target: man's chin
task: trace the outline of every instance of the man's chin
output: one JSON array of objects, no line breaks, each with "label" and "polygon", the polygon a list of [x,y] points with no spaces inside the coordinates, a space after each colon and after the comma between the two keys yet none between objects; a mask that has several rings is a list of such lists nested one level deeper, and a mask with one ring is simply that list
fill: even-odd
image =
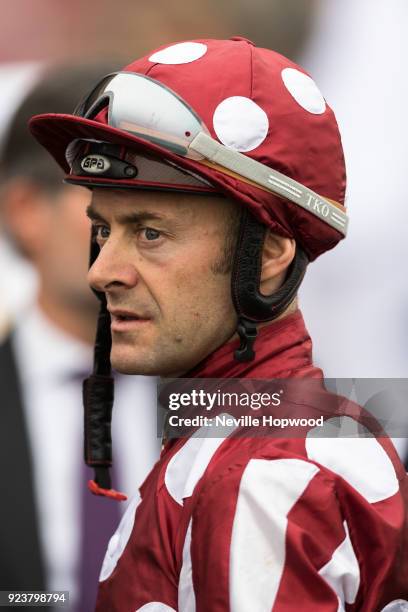
[{"label": "man's chin", "polygon": [[122,374],[133,375],[143,375],[147,374],[146,367],[145,365],[134,360],[131,360],[111,355],[111,362],[113,369]]},{"label": "man's chin", "polygon": [[157,356],[153,354],[147,354],[145,350],[143,356],[134,352],[130,353],[122,348],[117,348],[113,345],[111,353],[111,362],[113,369],[122,374],[131,375],[160,376],[158,377],[176,377],[190,368],[186,367],[177,370],[174,360],[166,360],[163,355]]},{"label": "man's chin", "polygon": [[144,352],[143,356],[136,351],[129,351],[121,347],[116,347],[113,343],[111,354],[111,362],[113,369],[120,373],[130,375],[148,375],[153,376],[157,374],[156,369],[152,359]]}]

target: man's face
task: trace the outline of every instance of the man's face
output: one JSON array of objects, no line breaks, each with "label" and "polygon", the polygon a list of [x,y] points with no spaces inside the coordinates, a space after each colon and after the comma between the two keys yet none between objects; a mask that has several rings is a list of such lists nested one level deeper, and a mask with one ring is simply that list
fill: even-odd
[{"label": "man's face", "polygon": [[41,269],[42,281],[47,291],[52,293],[62,303],[69,306],[77,312],[85,309],[96,316],[98,304],[96,298],[89,289],[86,282],[88,254],[89,250],[89,221],[84,213],[90,201],[90,191],[84,188],[70,185],[64,185],[53,198],[42,206],[42,217],[44,225],[44,230],[39,237],[41,245],[38,249],[36,265]]},{"label": "man's face", "polygon": [[236,315],[232,303],[230,287],[230,273],[219,272],[219,263],[222,256],[230,223],[229,219],[235,204],[220,197],[154,192],[95,189],[89,213],[100,248],[99,256],[89,272],[89,282],[94,289],[105,292],[111,317],[112,345],[111,361],[114,368],[125,373],[169,376],[182,374],[193,367],[214,350],[231,338],[236,328]]},{"label": "man's face", "polygon": [[24,177],[17,177],[5,185],[2,195],[2,218],[9,233],[22,253],[30,260],[38,273],[42,303],[48,304],[48,310],[69,310],[73,318],[86,314],[95,318],[97,311],[97,300],[86,283],[87,263],[89,248],[89,221],[86,217],[85,210],[90,201],[91,194],[89,190],[82,187],[69,185],[56,185],[54,190],[48,191],[35,181]]}]

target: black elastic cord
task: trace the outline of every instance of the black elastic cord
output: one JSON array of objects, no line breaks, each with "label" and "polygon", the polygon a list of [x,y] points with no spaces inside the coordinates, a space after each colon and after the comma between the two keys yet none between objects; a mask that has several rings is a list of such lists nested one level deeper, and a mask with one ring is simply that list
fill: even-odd
[{"label": "black elastic cord", "polygon": [[239,361],[250,361],[256,356],[253,348],[257,333],[256,323],[270,321],[278,317],[289,305],[295,297],[304,276],[308,262],[307,256],[301,248],[297,245],[294,259],[288,270],[286,278],[282,286],[273,294],[265,296],[259,292],[262,267],[262,253],[267,229],[265,225],[259,222],[246,208],[242,215],[235,255],[231,282],[232,286],[232,298],[238,317],[238,326],[237,330],[241,340],[241,344],[234,357]]},{"label": "black elastic cord", "polygon": [[[111,376],[110,351],[111,347],[110,316],[106,306],[106,300],[104,294],[94,291],[100,302],[100,309],[98,318],[94,351],[94,362],[92,375],[83,382],[84,430],[84,455],[86,464],[95,469],[95,481],[98,486],[104,489],[111,489],[111,480],[109,470],[112,464],[112,451],[111,424],[114,394],[114,382]],[[90,267],[98,256],[99,248],[92,238],[91,242],[90,261]]]}]

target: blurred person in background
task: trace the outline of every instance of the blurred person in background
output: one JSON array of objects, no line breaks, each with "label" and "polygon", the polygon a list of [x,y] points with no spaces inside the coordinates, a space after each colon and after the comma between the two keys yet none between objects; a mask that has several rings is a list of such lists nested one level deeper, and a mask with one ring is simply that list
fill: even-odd
[{"label": "blurred person in background", "polygon": [[[70,112],[92,82],[110,71],[111,66],[67,67],[47,68],[23,101],[14,116],[3,144],[0,162],[0,202],[1,224],[16,250],[31,262],[38,274],[38,291],[35,302],[12,322],[0,346],[0,461],[2,465],[2,503],[0,513],[0,589],[5,590],[70,590],[71,610],[86,612],[93,610],[98,575],[108,538],[118,522],[121,509],[115,501],[105,499],[98,502],[85,486],[92,473],[82,464],[83,426],[81,382],[91,369],[97,307],[97,300],[86,284],[89,243],[89,224],[84,211],[91,197],[88,189],[62,184],[62,173],[29,134],[26,120],[35,113],[47,111]],[[120,450],[116,458],[118,484],[130,494],[135,493],[159,454],[154,408],[155,392],[153,379],[117,376],[116,416],[113,426]]]},{"label": "blurred person in background", "polygon": [[[18,253],[3,230],[3,221],[0,214],[0,339],[5,332],[10,322],[10,312],[14,316],[29,303],[36,290],[37,276],[34,268],[29,261]],[[3,92],[2,103],[0,107],[0,149],[1,151],[13,115],[30,89],[34,86],[44,67],[43,62],[24,62],[0,63],[0,80]]]}]

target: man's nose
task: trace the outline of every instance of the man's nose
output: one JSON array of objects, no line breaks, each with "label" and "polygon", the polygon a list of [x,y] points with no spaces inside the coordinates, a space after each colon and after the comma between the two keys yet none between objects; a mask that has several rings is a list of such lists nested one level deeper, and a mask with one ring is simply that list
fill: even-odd
[{"label": "man's nose", "polygon": [[88,272],[88,284],[95,290],[101,292],[105,292],[119,288],[133,288],[138,282],[139,277],[135,268],[129,260],[127,260],[126,256],[117,249],[113,248],[107,243],[100,251],[95,261],[90,268]]}]

